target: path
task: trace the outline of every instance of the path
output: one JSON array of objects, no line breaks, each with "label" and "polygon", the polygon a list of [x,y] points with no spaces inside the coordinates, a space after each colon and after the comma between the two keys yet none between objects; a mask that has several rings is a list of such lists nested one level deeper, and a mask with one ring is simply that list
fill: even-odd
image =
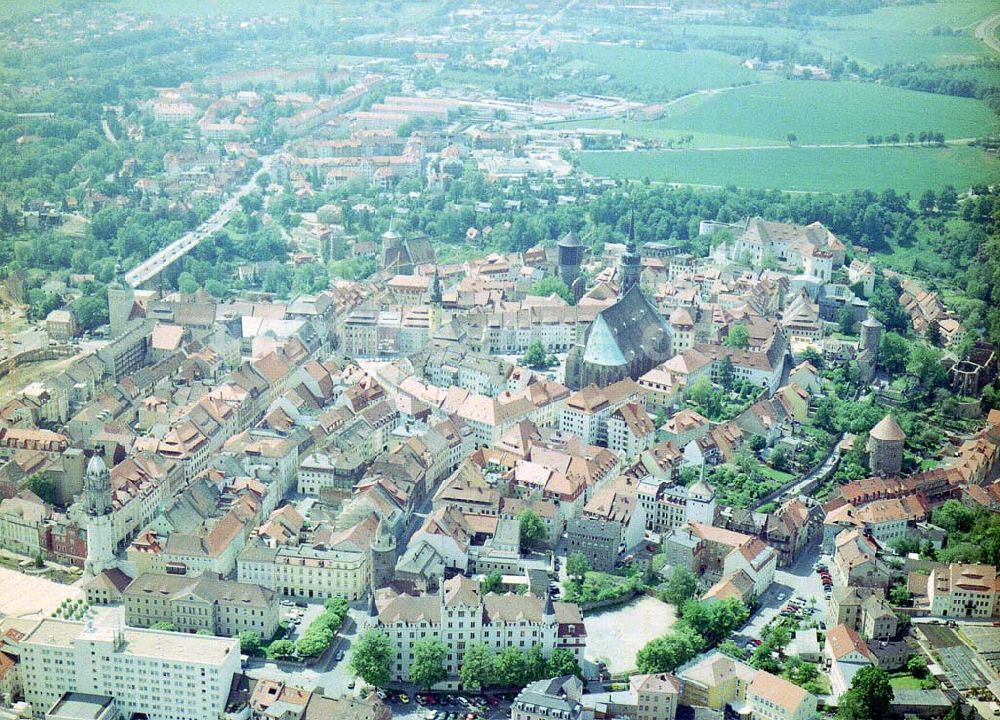
[{"label": "path", "polygon": [[112,144],[118,144],[118,139],[114,135],[108,123],[106,118],[102,118],[101,121],[102,130],[104,134],[108,141]]},{"label": "path", "polygon": [[997,30],[1000,25],[1000,13],[996,13],[982,21],[976,28],[974,34],[976,38],[982,41],[991,49],[995,52],[1000,53],[1000,39],[997,35]]},{"label": "path", "polygon": [[524,37],[525,41],[540,33],[544,26],[548,23],[558,21],[564,14],[568,10],[580,1],[578,0],[569,0],[569,2],[552,14],[541,19],[535,27],[528,31]]}]

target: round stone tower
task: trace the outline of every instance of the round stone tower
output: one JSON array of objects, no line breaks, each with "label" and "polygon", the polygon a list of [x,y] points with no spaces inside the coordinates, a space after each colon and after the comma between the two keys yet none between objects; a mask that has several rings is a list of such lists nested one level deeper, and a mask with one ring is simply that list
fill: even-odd
[{"label": "round stone tower", "polygon": [[568,287],[572,287],[575,281],[579,276],[584,251],[584,247],[574,233],[568,231],[560,240],[558,244],[558,268],[559,276]]},{"label": "round stone tower", "polygon": [[384,516],[380,516],[375,535],[372,541],[370,549],[371,561],[372,587],[376,589],[389,585],[394,580],[394,573],[397,556],[397,545],[396,540]]},{"label": "round stone tower", "polygon": [[869,433],[867,448],[869,455],[869,464],[872,475],[894,476],[900,474],[906,435],[891,414],[887,414]]}]

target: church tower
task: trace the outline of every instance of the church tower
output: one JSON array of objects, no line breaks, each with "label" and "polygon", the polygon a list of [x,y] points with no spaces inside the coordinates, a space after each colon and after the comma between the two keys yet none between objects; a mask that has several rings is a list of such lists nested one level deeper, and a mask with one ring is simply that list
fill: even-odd
[{"label": "church tower", "polygon": [[112,529],[112,490],[109,471],[105,463],[99,456],[95,455],[89,461],[84,478],[83,501],[86,515],[87,551],[85,567],[88,572],[95,575],[115,565],[114,544]]},{"label": "church tower", "polygon": [[397,547],[396,540],[384,516],[380,515],[375,535],[371,543],[370,552],[372,584],[373,590],[389,585],[393,581],[397,554]]},{"label": "church tower", "polygon": [[435,268],[428,291],[429,323],[429,338],[433,338],[442,324],[442,311],[443,293],[439,275]]},{"label": "church tower", "polygon": [[635,242],[634,209],[630,219],[629,238],[625,254],[620,258],[619,271],[621,277],[619,298],[623,296],[633,287],[639,284],[639,279],[641,272],[641,259]]}]

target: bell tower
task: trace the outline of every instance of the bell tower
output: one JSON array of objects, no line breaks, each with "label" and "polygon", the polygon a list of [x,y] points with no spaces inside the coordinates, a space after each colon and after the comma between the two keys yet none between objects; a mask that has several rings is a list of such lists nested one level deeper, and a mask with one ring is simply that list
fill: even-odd
[{"label": "bell tower", "polygon": [[619,268],[621,278],[619,298],[623,296],[633,287],[639,284],[639,279],[641,272],[641,259],[635,242],[634,209],[630,217],[629,237],[625,252],[620,261]]},{"label": "bell tower", "polygon": [[84,478],[83,499],[86,520],[87,542],[87,555],[85,565],[87,571],[95,575],[115,565],[114,544],[112,525],[113,496],[109,471],[105,463],[99,456],[95,455],[89,461]]}]

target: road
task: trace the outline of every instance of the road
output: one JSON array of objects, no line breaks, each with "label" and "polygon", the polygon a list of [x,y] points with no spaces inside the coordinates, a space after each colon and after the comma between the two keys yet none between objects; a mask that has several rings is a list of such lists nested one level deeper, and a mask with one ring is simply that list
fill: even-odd
[{"label": "road", "polygon": [[271,156],[262,158],[262,167],[231,197],[224,202],[216,212],[197,228],[168,245],[125,274],[125,282],[133,288],[138,287],[147,282],[196,247],[206,238],[223,228],[239,205],[239,199],[256,189],[256,180],[262,174],[269,171]]},{"label": "road", "polygon": [[982,41],[991,49],[995,52],[1000,53],[1000,38],[997,37],[997,30],[1000,25],[1000,13],[997,13],[981,22],[976,28],[974,33],[976,38]]},{"label": "road", "polygon": [[821,555],[821,538],[818,534],[801,553],[794,565],[786,568],[779,568],[775,573],[773,585],[758,599],[758,609],[747,624],[738,632],[739,640],[743,641],[755,638],[760,639],[764,628],[774,619],[793,596],[797,596],[808,603],[814,598],[817,612],[810,619],[825,623],[827,619],[828,605],[820,577],[813,569],[813,565],[818,561],[822,560],[830,565],[830,558]]}]

